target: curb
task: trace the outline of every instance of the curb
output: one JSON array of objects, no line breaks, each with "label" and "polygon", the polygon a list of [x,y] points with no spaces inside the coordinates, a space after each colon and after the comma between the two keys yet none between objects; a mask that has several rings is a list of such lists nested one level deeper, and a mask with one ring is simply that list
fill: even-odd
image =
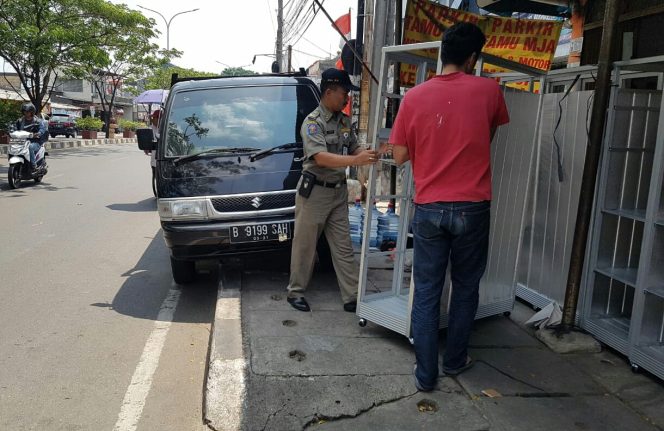
[{"label": "curb", "polygon": [[211,428],[218,431],[233,431],[241,429],[243,418],[243,410],[246,392],[246,381],[247,363],[244,356],[241,320],[241,272],[235,271],[231,274],[226,274],[222,270],[222,280],[219,284],[214,320],[212,326],[210,351],[206,386],[204,415],[206,424]]},{"label": "curb", "polygon": [[[73,140],[51,141],[45,143],[44,147],[48,150],[53,150],[75,148],[100,145],[119,144],[137,144],[137,140],[134,138],[103,138],[99,139],[77,139]],[[9,145],[0,145],[0,155],[7,155]]]}]

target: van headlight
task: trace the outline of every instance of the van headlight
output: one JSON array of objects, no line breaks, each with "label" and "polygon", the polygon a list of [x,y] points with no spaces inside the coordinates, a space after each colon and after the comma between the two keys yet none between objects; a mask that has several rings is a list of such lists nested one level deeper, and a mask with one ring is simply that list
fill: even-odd
[{"label": "van headlight", "polygon": [[207,200],[170,200],[164,201],[160,200],[158,204],[158,209],[161,220],[203,220],[208,219]]}]

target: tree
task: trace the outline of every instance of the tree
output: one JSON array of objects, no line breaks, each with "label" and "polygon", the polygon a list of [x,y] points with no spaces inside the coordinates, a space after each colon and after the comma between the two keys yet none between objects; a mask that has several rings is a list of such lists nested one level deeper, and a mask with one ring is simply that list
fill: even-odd
[{"label": "tree", "polygon": [[230,68],[225,68],[222,72],[222,76],[239,76],[256,75],[257,73],[253,71],[239,67],[228,67]]},{"label": "tree", "polygon": [[183,68],[172,65],[164,65],[152,69],[152,70],[145,80],[145,90],[158,89],[170,89],[171,85],[171,80],[172,74],[176,73],[181,77],[199,77],[216,76],[214,73],[204,72],[191,69]]},{"label": "tree", "polygon": [[0,0],[0,55],[16,72],[31,102],[41,111],[48,100],[58,76],[68,76],[74,73],[74,68],[84,63],[97,63],[101,68],[108,64],[109,53],[117,49],[118,36],[131,31],[137,31],[154,36],[154,21],[145,17],[139,12],[129,10],[125,5],[116,5],[103,0]]},{"label": "tree", "polygon": [[104,113],[105,130],[109,132],[112,114],[118,92],[127,82],[134,82],[143,77],[151,68],[168,60],[168,57],[160,56],[157,45],[150,43],[150,38],[154,36],[150,21],[146,19],[139,24],[126,29],[121,33],[110,35],[105,39],[105,44],[111,48],[99,59],[95,58],[87,59],[71,67],[71,73],[75,76],[88,79],[92,82]]},{"label": "tree", "polygon": [[5,100],[0,100],[0,131],[4,131],[8,130],[10,125],[20,117],[21,113],[20,109],[21,105],[21,101]]}]

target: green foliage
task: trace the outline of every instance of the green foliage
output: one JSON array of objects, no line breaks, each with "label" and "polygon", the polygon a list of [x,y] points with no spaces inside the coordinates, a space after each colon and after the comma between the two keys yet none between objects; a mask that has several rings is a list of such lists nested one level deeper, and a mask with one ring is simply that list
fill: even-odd
[{"label": "green foliage", "polygon": [[148,127],[142,122],[136,122],[128,120],[121,119],[119,122],[119,125],[123,130],[134,131],[139,128],[143,128]]},{"label": "green foliage", "polygon": [[153,69],[147,77],[145,81],[145,90],[156,89],[170,89],[171,85],[171,78],[172,74],[176,73],[181,77],[196,77],[217,76],[213,73],[205,72],[169,65],[171,66],[161,66]]},{"label": "green foliage", "polygon": [[222,76],[239,76],[256,75],[257,73],[253,71],[239,67],[231,67],[229,68],[225,68],[222,72]]},{"label": "green foliage", "polygon": [[0,0],[0,55],[18,74],[24,90],[40,112],[53,88],[57,76],[80,77],[88,70],[106,68],[118,58],[126,60],[145,53],[145,43],[155,36],[154,21],[147,18],[139,12],[128,9],[126,5],[116,5],[104,0]]},{"label": "green foliage", "polygon": [[194,148],[194,145],[191,141],[191,137],[194,136],[201,138],[207,136],[209,132],[209,128],[202,127],[202,121],[194,112],[191,116],[183,118],[186,125],[185,130],[180,130],[177,124],[173,122],[169,122],[167,141],[167,155],[189,155]]},{"label": "green foliage", "polygon": [[22,103],[18,101],[4,100],[0,100],[0,130],[8,130],[8,126],[19,118],[21,117],[20,107]]},{"label": "green foliage", "polygon": [[77,118],[75,121],[78,128],[82,130],[86,130],[97,131],[101,130],[101,129],[104,124],[102,120],[98,118],[92,117],[85,117],[83,118]]}]

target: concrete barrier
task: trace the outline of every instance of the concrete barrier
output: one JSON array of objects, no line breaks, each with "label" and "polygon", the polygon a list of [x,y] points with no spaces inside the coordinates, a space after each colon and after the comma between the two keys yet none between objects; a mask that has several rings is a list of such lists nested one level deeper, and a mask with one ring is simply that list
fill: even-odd
[{"label": "concrete barrier", "polygon": [[[56,139],[50,140],[45,143],[45,147],[47,151],[63,149],[76,148],[91,146],[113,144],[137,144],[136,138],[103,138],[99,139],[68,139],[64,140]],[[8,145],[0,145],[0,155],[6,155],[8,151]]]}]

